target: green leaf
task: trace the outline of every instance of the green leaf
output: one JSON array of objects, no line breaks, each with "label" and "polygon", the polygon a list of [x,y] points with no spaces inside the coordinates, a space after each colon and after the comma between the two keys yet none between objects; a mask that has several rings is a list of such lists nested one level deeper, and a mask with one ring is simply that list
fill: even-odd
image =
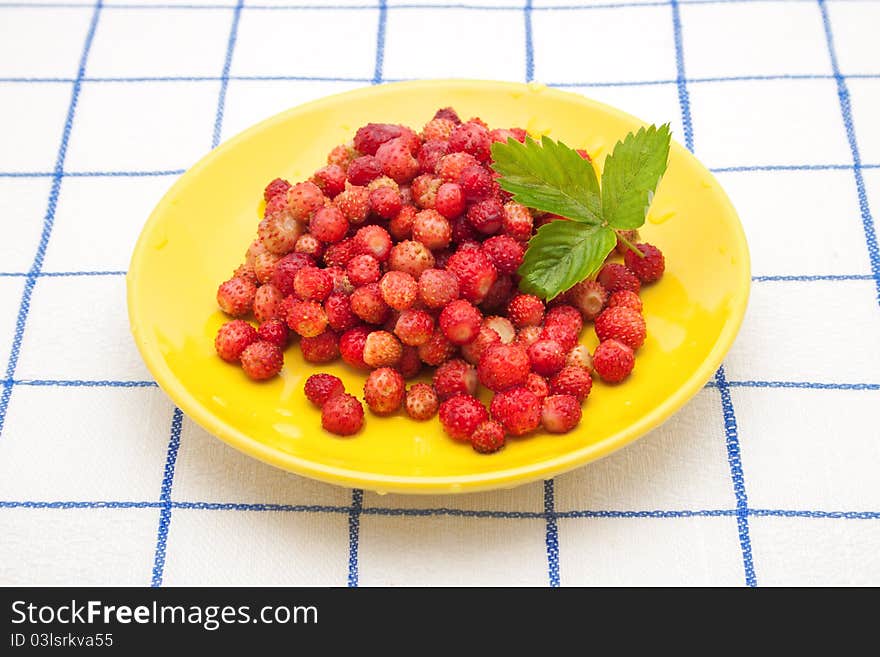
[{"label": "green leaf", "polygon": [[670,143],[669,123],[658,128],[653,125],[646,129],[642,128],[636,133],[629,133],[623,141],[617,143],[613,151],[605,160],[602,178],[602,208],[604,221],[612,227],[623,230],[639,228],[643,224],[655,190],[667,166]]},{"label": "green leaf", "polygon": [[616,233],[606,226],[559,220],[543,225],[532,238],[518,272],[522,277],[519,289],[549,300],[598,271],[608,254],[616,246]]},{"label": "green leaf", "polygon": [[598,181],[591,163],[566,145],[544,136],[540,145],[528,136],[524,144],[510,138],[507,143],[492,143],[493,169],[500,174],[499,184],[505,190],[511,193],[516,201],[528,207],[562,216],[575,221],[593,224],[601,223],[601,201]]}]

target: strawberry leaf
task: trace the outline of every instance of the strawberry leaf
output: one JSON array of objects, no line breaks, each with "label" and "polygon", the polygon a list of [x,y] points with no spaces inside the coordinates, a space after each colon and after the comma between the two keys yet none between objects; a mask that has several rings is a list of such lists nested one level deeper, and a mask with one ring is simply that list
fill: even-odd
[{"label": "strawberry leaf", "polygon": [[619,141],[612,152],[605,160],[602,178],[602,211],[604,221],[612,227],[621,230],[634,229],[643,225],[655,190],[667,166],[670,143],[669,123],[658,128],[653,125],[647,128],[642,128],[635,134],[630,132],[623,141]]},{"label": "strawberry leaf", "polygon": [[519,289],[549,300],[598,271],[607,256],[616,244],[616,234],[610,227],[594,224],[590,225],[572,221],[559,220],[543,225],[532,238],[518,272],[522,277]]},{"label": "strawberry leaf", "polygon": [[503,189],[511,193],[516,201],[531,208],[565,217],[576,222],[598,224],[602,222],[601,201],[598,181],[591,163],[566,145],[544,136],[540,144],[528,136],[523,144],[511,138],[505,143],[492,143],[493,169],[502,176],[498,182]]}]

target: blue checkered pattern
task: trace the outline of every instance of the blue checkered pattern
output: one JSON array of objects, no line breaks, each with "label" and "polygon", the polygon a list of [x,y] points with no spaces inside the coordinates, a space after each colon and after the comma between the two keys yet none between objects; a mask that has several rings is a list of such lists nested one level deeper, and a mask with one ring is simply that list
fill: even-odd
[{"label": "blue checkered pattern", "polygon": [[[880,59],[872,33],[880,18],[877,0],[674,0],[635,2],[395,2],[294,5],[277,2],[108,3],[0,2],[0,346],[9,345],[0,403],[0,584],[513,584],[558,586],[568,584],[880,584],[880,444],[875,409],[880,398],[880,270],[875,218],[880,201]],[[628,449],[573,473],[508,491],[452,497],[415,498],[341,489],[283,473],[239,455],[195,426],[156,389],[128,338],[124,306],[124,268],[143,219],[167,186],[207,149],[256,120],[304,100],[359,86],[422,76],[536,80],[596,97],[652,121],[672,121],[678,138],[716,173],[740,210],[753,249],[754,283],[751,306],[738,343],[708,386],[671,421]],[[445,35],[456,35],[454,49],[444,50]]]}]

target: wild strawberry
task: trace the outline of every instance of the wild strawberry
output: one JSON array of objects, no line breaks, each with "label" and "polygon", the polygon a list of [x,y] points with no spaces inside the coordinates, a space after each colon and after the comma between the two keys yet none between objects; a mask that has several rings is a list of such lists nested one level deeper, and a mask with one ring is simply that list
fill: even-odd
[{"label": "wild strawberry", "polygon": [[503,229],[504,233],[519,241],[526,242],[531,238],[533,230],[533,217],[526,207],[518,203],[512,201],[507,203],[503,207]]},{"label": "wild strawberry", "polygon": [[344,386],[342,381],[338,377],[325,373],[321,373],[309,376],[304,385],[304,391],[306,396],[310,402],[321,409],[329,399],[338,394],[344,393]]},{"label": "wild strawberry", "polygon": [[492,418],[501,423],[507,432],[514,436],[521,436],[537,429],[541,422],[541,405],[537,397],[529,390],[522,386],[517,386],[495,394],[491,403],[490,409]]},{"label": "wild strawberry", "polygon": [[278,316],[279,307],[285,297],[276,287],[271,284],[266,284],[259,287],[256,292],[253,304],[253,311],[257,321],[262,322],[272,319]]},{"label": "wild strawberry", "polygon": [[380,265],[377,259],[371,255],[364,254],[353,257],[346,266],[346,275],[352,284],[357,287],[377,282],[381,275],[381,270]]},{"label": "wild strawberry", "polygon": [[241,278],[249,281],[257,285],[258,281],[253,265],[246,262],[238,266],[233,273],[232,278]]},{"label": "wild strawberry", "polygon": [[467,213],[468,220],[479,233],[486,235],[490,235],[499,231],[503,223],[503,207],[498,199],[494,198],[489,198],[484,200],[477,202],[470,206]]},{"label": "wild strawberry", "polygon": [[402,207],[402,201],[399,193],[393,189],[387,186],[382,186],[370,192],[370,204],[374,212],[384,219],[390,219],[396,215]]},{"label": "wild strawberry", "polygon": [[426,312],[421,310],[404,310],[397,319],[394,332],[403,344],[410,346],[418,346],[428,341],[433,333],[434,329],[434,320],[432,316]]},{"label": "wild strawberry", "polygon": [[439,324],[448,340],[456,345],[467,344],[475,339],[480,330],[483,317],[479,310],[466,300],[457,300],[448,304],[441,312],[439,318]]},{"label": "wild strawberry", "polygon": [[258,255],[264,253],[268,253],[265,247],[258,238],[257,238],[252,241],[247,250],[245,256],[245,263],[253,268],[255,264],[255,260]]},{"label": "wild strawberry", "polygon": [[222,325],[215,339],[215,349],[217,353],[225,362],[239,362],[242,353],[246,347],[258,340],[258,333],[249,323],[243,320],[233,320]]},{"label": "wild strawberry", "polygon": [[486,199],[494,194],[496,187],[496,183],[491,172],[484,167],[477,164],[472,164],[463,169],[459,177],[458,182],[465,198],[469,202],[474,202]]},{"label": "wild strawberry", "polygon": [[479,380],[484,386],[494,391],[501,391],[523,383],[526,379],[530,370],[530,362],[526,349],[518,345],[512,344],[501,344],[490,347],[482,356],[479,362],[477,371]]},{"label": "wild strawberry", "polygon": [[527,135],[525,130],[521,128],[511,128],[509,129],[495,129],[490,131],[490,138],[492,142],[507,143],[508,139],[513,139],[523,144]]},{"label": "wild strawberry", "polygon": [[283,365],[283,355],[281,349],[276,345],[265,341],[259,340],[247,346],[241,354],[241,362],[242,368],[247,376],[254,380],[260,381],[270,379],[279,373]]},{"label": "wild strawberry", "polygon": [[566,353],[557,341],[546,339],[539,339],[530,346],[527,351],[531,365],[533,371],[543,376],[551,376],[560,370],[565,365]]},{"label": "wild strawberry", "polygon": [[626,307],[637,312],[641,313],[643,309],[643,305],[637,293],[627,290],[621,290],[611,295],[606,306],[612,308],[620,306]]},{"label": "wild strawberry", "polygon": [[341,357],[346,363],[355,368],[365,370],[370,368],[363,360],[364,347],[367,337],[371,331],[369,328],[361,326],[345,331],[340,337],[339,344]]},{"label": "wild strawberry", "polygon": [[583,327],[583,322],[582,317],[578,309],[573,306],[566,304],[560,304],[549,309],[545,318],[545,326],[562,325],[570,329],[575,335],[579,335]]},{"label": "wild strawberry", "polygon": [[383,173],[399,183],[408,183],[418,174],[419,168],[418,162],[413,156],[407,141],[403,139],[392,139],[382,144],[376,152],[375,156],[382,168]]},{"label": "wild strawberry", "polygon": [[445,432],[451,437],[457,440],[465,441],[469,440],[471,436],[479,425],[489,419],[489,415],[482,403],[473,396],[465,395],[458,395],[443,402],[439,409],[439,418]]},{"label": "wild strawberry", "polygon": [[436,168],[436,174],[440,177],[443,182],[459,182],[462,173],[467,167],[480,164],[472,155],[461,152],[451,152],[439,159]]},{"label": "wild strawberry", "polygon": [[258,329],[258,335],[260,339],[275,344],[280,348],[283,349],[287,346],[289,338],[289,330],[286,322],[276,318],[272,318],[262,322]]},{"label": "wild strawberry", "polygon": [[286,200],[286,195],[291,186],[289,182],[280,178],[276,178],[268,184],[264,191],[264,200],[268,202],[275,196],[278,195],[283,194]]},{"label": "wild strawberry", "polygon": [[588,371],[579,367],[565,366],[557,374],[550,379],[550,384],[551,392],[555,395],[573,395],[580,402],[584,401],[590,393],[592,385],[592,379]]},{"label": "wild strawberry", "polygon": [[279,195],[272,198],[267,205],[264,218],[258,225],[258,234],[262,243],[268,251],[281,255],[288,253],[293,250],[297,241],[304,231],[303,224],[299,223],[290,213],[284,196]]},{"label": "wild strawberry", "polygon": [[478,241],[479,235],[467,218],[466,214],[462,214],[451,220],[452,230],[452,242],[460,246],[470,241]]},{"label": "wild strawberry", "polygon": [[458,184],[452,183],[443,183],[438,188],[435,200],[434,209],[448,219],[452,219],[462,214],[465,208],[465,199],[461,188]]},{"label": "wild strawberry", "polygon": [[309,233],[305,233],[298,238],[294,247],[295,252],[309,255],[317,261],[322,257],[324,249],[323,245],[319,240]]},{"label": "wild strawberry", "polygon": [[483,354],[492,346],[501,343],[501,339],[497,332],[483,324],[480,328],[479,332],[474,340],[462,346],[461,349],[462,355],[466,361],[474,365],[478,364]]},{"label": "wild strawberry", "polygon": [[299,344],[304,360],[311,363],[319,364],[332,362],[340,356],[338,337],[334,331],[330,330],[326,330],[317,336],[311,337],[302,337]]},{"label": "wild strawberry", "polygon": [[322,427],[326,430],[337,435],[346,436],[355,434],[362,428],[364,419],[363,407],[358,399],[352,395],[345,393],[340,393],[327,400],[322,409]]},{"label": "wild strawberry", "polygon": [[282,257],[267,251],[255,255],[254,264],[254,272],[258,282],[264,284],[272,279],[276,265]]},{"label": "wild strawberry", "polygon": [[474,366],[460,359],[452,359],[440,365],[435,372],[432,383],[435,391],[441,400],[446,400],[458,394],[475,395],[477,388],[477,375]]},{"label": "wild strawberry", "polygon": [[541,332],[540,339],[548,339],[557,341],[562,346],[564,350],[571,350],[577,343],[579,338],[579,334],[575,332],[571,325],[561,324],[546,324]]},{"label": "wild strawberry", "polygon": [[402,354],[402,345],[394,335],[386,331],[373,331],[367,337],[364,347],[363,360],[368,366],[373,368],[384,367],[392,367],[398,363]]},{"label": "wild strawberry", "polygon": [[447,140],[455,129],[457,124],[449,119],[439,118],[435,118],[428,122],[423,128],[421,137],[427,142],[430,140]]},{"label": "wild strawberry", "polygon": [[422,174],[434,174],[441,158],[447,154],[448,150],[448,142],[432,139],[425,141],[418,153],[417,158],[419,166],[419,172]]},{"label": "wild strawberry", "polygon": [[522,263],[525,252],[525,247],[522,243],[507,235],[499,235],[490,238],[485,241],[482,246],[483,251],[489,256],[499,273],[504,274],[514,274]]},{"label": "wild strawberry", "polygon": [[420,276],[418,282],[420,301],[430,308],[442,308],[459,297],[458,279],[453,273],[438,269],[426,269]]},{"label": "wild strawberry", "polygon": [[339,242],[327,246],[323,258],[324,264],[328,267],[337,267],[344,268],[347,264],[358,253],[356,253],[353,239],[346,239]]},{"label": "wild strawberry", "polygon": [[661,251],[656,247],[647,243],[642,243],[635,245],[644,257],[640,257],[634,252],[629,250],[625,253],[624,258],[626,266],[637,276],[641,283],[650,283],[655,281],[662,277],[665,269],[665,260]]},{"label": "wild strawberry", "polygon": [[544,304],[537,296],[529,294],[521,293],[512,298],[507,307],[507,316],[511,321],[515,327],[520,328],[530,326],[538,326],[543,322],[545,309]]},{"label": "wild strawberry", "polygon": [[593,372],[593,360],[588,348],[584,345],[579,344],[571,349],[566,358],[566,366],[570,366],[581,367],[589,372]]},{"label": "wild strawberry", "polygon": [[567,292],[566,297],[569,302],[580,311],[584,319],[591,321],[595,319],[602,311],[608,298],[608,294],[604,287],[596,281],[590,280],[586,280],[576,284]]},{"label": "wild strawberry", "polygon": [[383,187],[387,187],[391,189],[396,193],[400,194],[400,185],[393,179],[386,175],[382,175],[372,180],[367,186],[368,191],[371,193]]},{"label": "wild strawberry", "polygon": [[316,211],[309,223],[309,230],[316,238],[325,243],[333,243],[341,241],[345,236],[349,227],[348,221],[343,213],[336,206],[326,206]]},{"label": "wild strawberry", "polygon": [[543,326],[525,326],[517,331],[515,342],[527,348],[543,337]]},{"label": "wild strawberry", "polygon": [[329,326],[334,330],[340,332],[346,331],[356,326],[360,323],[359,317],[352,312],[349,296],[343,293],[334,292],[325,300],[324,307]]},{"label": "wild strawberry", "polygon": [[413,277],[405,272],[397,271],[389,271],[382,278],[379,283],[380,292],[386,304],[395,310],[402,311],[409,309],[416,300],[418,293],[418,285]]},{"label": "wild strawberry", "polygon": [[629,243],[634,244],[639,243],[639,233],[637,229],[630,230],[617,231],[618,235],[617,244],[614,250],[620,255],[625,255],[630,249],[621,238],[626,239]]},{"label": "wild strawberry", "polygon": [[424,383],[417,383],[412,385],[406,393],[405,402],[405,409],[410,418],[420,421],[428,420],[433,417],[437,412],[440,404],[440,400],[431,385]]},{"label": "wild strawberry", "polygon": [[370,123],[357,130],[354,139],[354,146],[359,152],[370,155],[374,155],[380,146],[384,143],[394,138],[399,137],[402,133],[401,127],[397,125]]},{"label": "wild strawberry", "polygon": [[448,360],[455,352],[455,346],[450,342],[439,328],[436,327],[430,338],[425,342],[417,347],[420,359],[426,364],[432,366],[437,366]]},{"label": "wild strawberry", "polygon": [[323,333],[327,326],[328,322],[326,314],[322,306],[318,303],[314,301],[295,301],[290,304],[286,319],[287,323],[290,328],[301,336],[306,337],[314,337]]},{"label": "wild strawberry", "polygon": [[371,192],[366,187],[354,185],[350,185],[334,198],[334,203],[352,225],[358,225],[363,223],[369,215],[371,209],[370,196]]},{"label": "wild strawberry", "polygon": [[388,231],[395,240],[400,241],[406,240],[411,237],[412,225],[417,212],[416,208],[411,205],[404,205],[401,209],[388,223]]},{"label": "wild strawberry", "polygon": [[219,285],[216,298],[219,306],[226,314],[235,317],[240,317],[248,314],[252,309],[257,289],[255,284],[248,280],[240,278],[233,278]]},{"label": "wild strawberry", "polygon": [[523,385],[537,397],[539,401],[543,401],[550,393],[549,385],[546,379],[538,374],[531,372],[526,379]]},{"label": "wild strawberry", "polygon": [[287,203],[288,209],[292,217],[297,221],[301,223],[307,223],[315,212],[319,209],[324,206],[325,198],[324,194],[318,186],[311,182],[303,182],[295,184],[288,190],[287,197]]},{"label": "wild strawberry", "polygon": [[376,157],[369,155],[364,155],[353,160],[350,164],[347,171],[347,179],[352,185],[361,186],[365,186],[383,173],[381,164]]},{"label": "wild strawberry", "polygon": [[354,286],[348,278],[344,269],[340,267],[330,266],[325,268],[325,270],[331,278],[333,285],[333,293],[341,293],[349,296],[354,289]]},{"label": "wild strawberry", "polygon": [[412,226],[412,235],[413,239],[425,245],[428,249],[435,250],[442,249],[449,245],[452,235],[452,229],[448,220],[436,210],[428,209],[419,212],[414,218]]},{"label": "wild strawberry", "polygon": [[618,383],[627,377],[632,371],[635,362],[633,351],[626,345],[616,340],[612,339],[603,342],[597,347],[593,355],[593,365],[597,374],[605,381],[611,383]]},{"label": "wild strawberry", "polygon": [[330,198],[334,197],[344,190],[346,179],[346,169],[336,164],[329,164],[326,166],[317,170],[313,176],[313,180],[326,196]]},{"label": "wild strawberry", "polygon": [[448,140],[450,152],[465,152],[471,154],[479,161],[487,161],[491,154],[490,150],[491,142],[488,131],[482,126],[475,123],[468,122],[457,127],[450,136]]},{"label": "wild strawberry", "polygon": [[514,284],[511,276],[505,275],[499,275],[480,304],[480,308],[485,312],[498,312],[505,309],[514,292]]},{"label": "wild strawberry", "polygon": [[448,259],[446,268],[458,278],[460,296],[475,304],[482,302],[497,278],[497,271],[488,256],[478,250],[468,250],[464,251],[460,249]]},{"label": "wild strawberry", "polygon": [[330,294],[333,286],[331,277],[322,269],[312,266],[306,266],[297,271],[294,278],[294,293],[301,299],[305,301],[324,301]]},{"label": "wild strawberry", "polygon": [[392,247],[389,258],[389,269],[408,273],[416,279],[420,277],[422,272],[434,266],[434,258],[430,250],[420,242],[413,240],[405,240]]},{"label": "wild strawberry", "polygon": [[574,396],[567,394],[554,394],[545,398],[543,402],[541,418],[544,429],[551,433],[565,433],[573,429],[580,422],[582,411],[578,399]]},{"label": "wild strawberry", "polygon": [[499,335],[500,341],[504,344],[513,344],[516,338],[516,331],[512,324],[507,318],[498,316],[492,316],[485,319],[483,325],[493,330]]},{"label": "wild strawberry", "polygon": [[403,402],[405,391],[405,385],[403,377],[395,370],[389,367],[382,367],[370,373],[364,385],[364,398],[371,411],[378,415],[388,415],[398,410]]},{"label": "wild strawberry", "polygon": [[435,207],[437,191],[442,183],[441,179],[436,176],[428,174],[424,174],[419,176],[412,181],[411,188],[414,204],[422,209],[431,209]]},{"label": "wild strawberry", "polygon": [[276,288],[285,296],[294,293],[295,289],[295,278],[298,271],[305,267],[312,266],[316,263],[311,256],[303,253],[292,253],[282,257],[276,262],[271,275],[271,283]]},{"label": "wild strawberry", "polygon": [[627,307],[619,306],[613,308],[609,308],[596,318],[595,329],[601,343],[609,339],[615,339],[625,344],[634,350],[640,348],[644,342],[646,335],[646,328],[645,321],[639,313]]},{"label": "wild strawberry", "polygon": [[461,120],[455,110],[451,107],[445,107],[437,110],[434,116],[435,119],[441,118],[446,119],[451,121],[457,125],[461,123]]},{"label": "wild strawberry", "polygon": [[377,283],[371,283],[357,288],[350,296],[350,303],[353,312],[364,321],[370,324],[382,324],[386,319],[390,310],[382,297]]},{"label": "wild strawberry", "polygon": [[346,170],[350,163],[354,158],[356,154],[352,143],[342,144],[336,146],[328,153],[327,160],[327,164],[337,164]]},{"label": "wild strawberry", "polygon": [[640,290],[640,282],[637,276],[633,272],[623,265],[616,263],[607,263],[599,273],[596,280],[606,289],[609,294],[622,290],[629,290],[637,294]]},{"label": "wild strawberry", "polygon": [[481,423],[475,430],[471,437],[471,443],[474,450],[482,454],[494,453],[501,449],[505,444],[505,429],[500,423],[490,420]]}]

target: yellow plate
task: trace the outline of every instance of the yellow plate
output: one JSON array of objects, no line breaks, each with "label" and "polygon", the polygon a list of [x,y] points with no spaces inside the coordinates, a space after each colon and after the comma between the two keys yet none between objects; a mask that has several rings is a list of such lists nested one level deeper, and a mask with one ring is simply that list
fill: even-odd
[{"label": "yellow plate", "polygon": [[[327,151],[350,139],[357,128],[370,121],[422,126],[439,106],[454,106],[464,117],[479,116],[493,127],[519,126],[588,150],[600,164],[617,139],[642,124],[636,118],[580,96],[535,85],[476,81],[422,81],[382,85],[333,96],[289,110],[253,127],[215,149],[178,180],[152,213],[135,248],[127,280],[130,323],[138,348],[159,385],[190,418],[237,449],[285,470],[341,485],[404,493],[447,493],[509,487],[556,474],[604,456],[628,444],[671,416],[707,382],[732,344],[745,310],[750,286],[749,256],[742,228],[730,202],[712,175],[680,145],[673,143],[668,170],[653,203],[642,235],[663,250],[667,264],[665,277],[642,293],[649,337],[638,354],[634,373],[622,386],[595,384],[579,428],[566,436],[541,434],[513,440],[499,453],[486,457],[444,435],[438,421],[414,422],[401,413],[387,419],[367,414],[365,429],[354,438],[337,438],[322,431],[319,412],[303,397],[303,381],[320,369],[341,376],[348,391],[360,396],[365,376],[339,363],[319,367],[304,363],[297,348],[288,349],[282,376],[262,385],[249,381],[238,367],[223,363],[214,353],[213,339],[224,318],[215,303],[216,288],[243,259],[244,250],[254,237],[263,186],[277,175],[293,181],[304,179],[324,163]],[[587,329],[583,341],[592,349],[597,344],[593,331]]]}]

